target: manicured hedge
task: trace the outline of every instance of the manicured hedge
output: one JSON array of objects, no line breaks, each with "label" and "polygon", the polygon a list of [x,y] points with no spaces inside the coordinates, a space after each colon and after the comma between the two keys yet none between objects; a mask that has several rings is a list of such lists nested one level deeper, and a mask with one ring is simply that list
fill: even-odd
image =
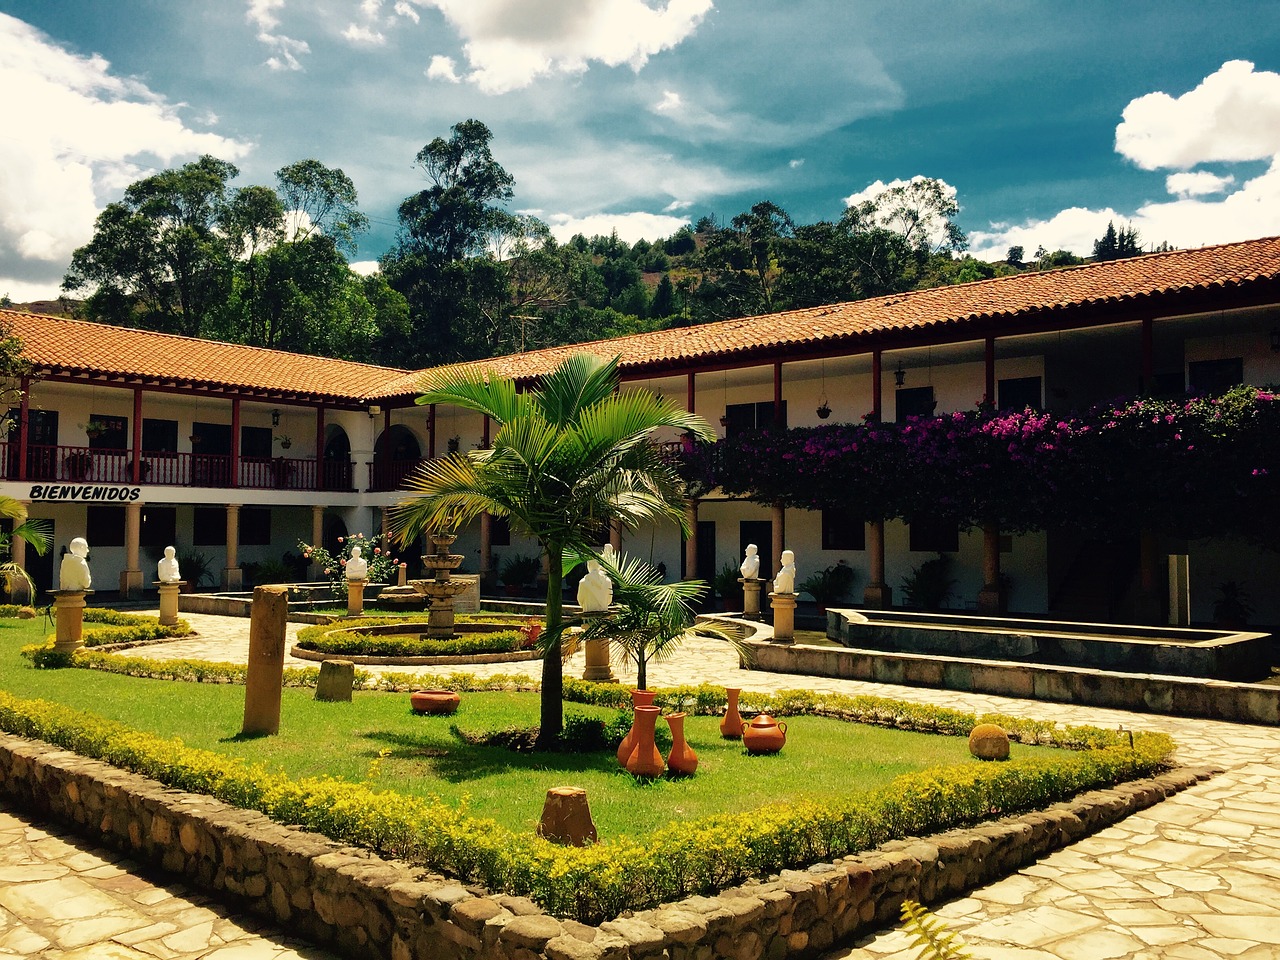
[{"label": "manicured hedge", "polygon": [[[175,625],[161,625],[157,617],[125,613],[103,608],[89,608],[84,611],[82,638],[85,648],[124,643],[134,643],[187,636],[192,632],[189,623],[180,619]],[[72,665],[70,655],[53,649],[57,634],[50,634],[44,643],[26,646],[19,652],[38,668],[58,668]]]},{"label": "manicured hedge", "polygon": [[431,639],[411,634],[389,634],[377,636],[334,627],[329,625],[307,627],[298,632],[297,647],[324,653],[392,657],[425,656],[458,656],[483,653],[508,653],[528,646],[525,636],[516,630],[479,634],[466,634],[448,639]]},{"label": "manicured hedge", "polygon": [[[440,803],[327,778],[292,780],[261,767],[181,744],[57,704],[21,700],[0,691],[0,728],[21,736],[37,738],[154,778],[174,788],[209,794],[237,806],[260,810],[280,822],[292,823],[500,891],[532,897],[554,914],[590,922],[697,893],[707,894],[745,880],[842,856],[898,837],[920,835],[1049,804],[1079,792],[1154,773],[1166,764],[1173,741],[1164,734],[1135,733],[1134,748],[1116,732],[1085,728],[1064,731],[1042,724],[1024,726],[1021,733],[1045,742],[1094,744],[1092,749],[999,763],[958,765],[902,776],[880,790],[855,792],[839,799],[767,806],[749,816],[723,815],[669,826],[641,838],[620,837],[584,849],[559,847],[530,834],[518,834]],[[912,705],[866,698],[815,698],[814,710],[873,711],[882,718],[969,728],[983,718],[955,711],[925,709],[911,716]],[[800,701],[809,694],[783,694],[764,702]]]}]

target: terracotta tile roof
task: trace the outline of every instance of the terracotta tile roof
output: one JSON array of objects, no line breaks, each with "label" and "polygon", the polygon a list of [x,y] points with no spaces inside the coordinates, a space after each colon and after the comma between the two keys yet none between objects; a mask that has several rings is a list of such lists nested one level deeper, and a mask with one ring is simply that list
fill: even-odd
[{"label": "terracotta tile roof", "polygon": [[[1106,306],[1151,304],[1153,310],[1179,311],[1179,294],[1243,288],[1255,282],[1280,280],[1280,236],[1256,240],[1145,256],[1038,273],[1028,273],[871,299],[628,336],[611,340],[544,349],[477,362],[497,374],[520,378],[540,376],[574,352],[590,352],[602,356],[620,356],[623,372],[688,366],[691,362],[746,360],[753,356],[832,349],[856,349],[856,341],[874,336],[882,339],[922,332],[932,327],[1011,323],[1036,315],[1062,313],[1065,323]],[[385,397],[415,391],[423,374],[415,372],[387,385]]]},{"label": "terracotta tile roof", "polygon": [[37,371],[68,375],[101,374],[175,386],[255,392],[329,402],[356,402],[380,391],[389,382],[403,378],[408,371],[299,354],[0,309],[0,319],[23,343],[23,353]]}]

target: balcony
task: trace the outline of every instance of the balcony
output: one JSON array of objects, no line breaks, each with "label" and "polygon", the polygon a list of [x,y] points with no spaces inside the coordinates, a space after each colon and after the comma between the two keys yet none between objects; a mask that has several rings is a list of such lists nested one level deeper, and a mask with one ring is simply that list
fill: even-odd
[{"label": "balcony", "polygon": [[[142,484],[194,487],[268,489],[296,491],[351,491],[354,469],[352,461],[309,458],[233,458],[227,455],[143,450],[139,459],[138,482]],[[10,480],[105,484],[131,484],[135,483],[133,456],[130,451],[59,445],[30,445],[27,449],[26,470],[21,469],[19,445],[15,443],[0,443],[0,474]]]}]

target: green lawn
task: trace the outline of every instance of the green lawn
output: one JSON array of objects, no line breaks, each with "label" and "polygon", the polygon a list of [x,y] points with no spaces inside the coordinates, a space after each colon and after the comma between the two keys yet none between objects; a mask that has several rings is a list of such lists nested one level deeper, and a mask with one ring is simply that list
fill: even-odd
[{"label": "green lawn", "polygon": [[[937,765],[972,762],[964,738],[917,734],[813,717],[791,718],[787,747],[778,756],[750,757],[738,743],[719,738],[717,717],[690,717],[686,724],[687,737],[701,759],[696,777],[640,783],[620,769],[612,751],[589,754],[532,754],[464,744],[454,729],[472,733],[537,723],[538,697],[530,693],[464,693],[462,707],[454,717],[417,716],[410,712],[407,694],[358,692],[352,704],[316,703],[307,689],[285,689],[280,736],[242,740],[237,737],[243,715],[244,687],[137,679],[80,669],[37,671],[17,654],[22,645],[40,640],[48,631],[43,621],[0,620],[0,687],[17,696],[60,702],[152,732],[181,738],[186,744],[258,762],[296,777],[326,774],[404,793],[438,797],[518,831],[528,831],[537,821],[547,788],[567,784],[585,787],[602,837],[641,834],[676,819],[691,819],[722,811],[748,811],[770,801],[829,797],[880,785],[903,773]],[[566,712],[610,718],[614,711],[568,703]],[[1014,745],[1015,755],[1046,749]]]}]

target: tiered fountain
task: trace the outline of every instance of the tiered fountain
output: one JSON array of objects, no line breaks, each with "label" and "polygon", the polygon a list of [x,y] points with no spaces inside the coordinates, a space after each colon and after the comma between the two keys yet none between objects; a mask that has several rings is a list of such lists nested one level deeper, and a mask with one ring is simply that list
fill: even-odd
[{"label": "tiered fountain", "polygon": [[425,636],[432,638],[448,638],[454,636],[454,598],[467,590],[469,586],[468,581],[451,579],[450,573],[462,564],[465,556],[448,553],[448,549],[456,539],[456,534],[432,534],[429,539],[435,548],[435,552],[422,556],[423,565],[433,575],[430,580],[414,580],[409,583],[418,594],[426,598],[429,606],[428,627]]}]

